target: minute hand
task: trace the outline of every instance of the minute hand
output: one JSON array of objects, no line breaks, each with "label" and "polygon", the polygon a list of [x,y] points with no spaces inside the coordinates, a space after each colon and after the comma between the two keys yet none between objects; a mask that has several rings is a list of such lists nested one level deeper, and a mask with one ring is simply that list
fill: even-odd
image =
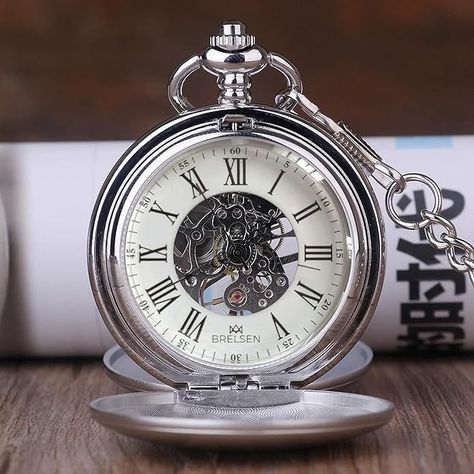
[{"label": "minute hand", "polygon": [[261,239],[254,239],[260,243],[265,242],[281,238],[291,237],[295,237],[296,236],[294,230],[292,230],[288,232],[283,234],[277,235],[271,235],[270,237],[266,237]]},{"label": "minute hand", "polygon": [[289,254],[284,256],[280,258],[280,263],[283,265],[296,261],[298,261],[298,253],[292,253],[294,254]]}]

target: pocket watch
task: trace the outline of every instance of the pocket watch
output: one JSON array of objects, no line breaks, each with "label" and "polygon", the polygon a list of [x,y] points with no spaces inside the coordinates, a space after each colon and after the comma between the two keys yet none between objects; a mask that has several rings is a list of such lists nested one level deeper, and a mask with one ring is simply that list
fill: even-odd
[{"label": "pocket watch", "polygon": [[[90,278],[96,302],[107,327],[125,352],[142,368],[158,380],[176,389],[168,392],[124,394],[93,401],[92,414],[103,425],[125,434],[159,441],[216,446],[246,446],[314,443],[359,434],[387,423],[393,411],[391,402],[363,395],[302,389],[340,361],[361,337],[373,313],[382,287],[385,253],[381,213],[370,180],[386,188],[386,212],[401,227],[425,232],[431,245],[445,250],[452,267],[474,278],[474,247],[457,236],[454,225],[441,215],[443,197],[437,184],[423,174],[402,174],[384,162],[368,144],[343,123],[334,122],[303,94],[302,80],[295,66],[281,55],[263,50],[240,22],[226,22],[210,40],[210,46],[178,67],[169,81],[168,95],[178,115],[147,133],[127,150],[109,174],[98,198],[91,221],[88,253]],[[433,196],[433,208],[422,211],[418,220],[406,221],[397,214],[393,199],[413,182],[426,186]],[[184,82],[199,68],[217,77],[218,105],[194,108],[183,93]],[[250,95],[251,79],[268,66],[282,73],[287,87],[276,96],[274,107],[254,104]]]}]

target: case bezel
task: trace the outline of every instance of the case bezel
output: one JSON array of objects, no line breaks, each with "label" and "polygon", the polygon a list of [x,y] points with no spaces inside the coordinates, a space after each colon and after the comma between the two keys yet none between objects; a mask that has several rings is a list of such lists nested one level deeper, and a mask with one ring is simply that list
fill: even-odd
[{"label": "case bezel", "polygon": [[[365,175],[347,154],[333,139],[315,125],[293,114],[262,106],[218,107],[196,110],[179,116],[155,128],[131,146],[112,170],[102,188],[94,209],[89,236],[89,272],[94,295],[101,314],[112,335],[133,360],[155,377],[175,387],[194,387],[219,388],[232,381],[241,389],[253,384],[259,388],[302,386],[321,376],[342,358],[362,335],[372,315],[379,296],[384,270],[384,245],[382,221],[379,208],[371,187]],[[236,367],[213,368],[164,349],[134,317],[134,305],[124,296],[118,237],[126,214],[131,189],[136,189],[150,171],[150,163],[154,162],[153,173],[160,164],[153,156],[179,144],[197,144],[211,138],[238,135],[277,138],[305,150],[307,154],[333,172],[334,179],[351,204],[352,215],[351,219],[359,237],[359,250],[354,257],[354,267],[359,269],[357,276],[353,275],[353,286],[347,290],[346,301],[350,301],[325,334],[302,354],[288,358],[282,363],[258,367],[255,371]],[[253,128],[240,130],[223,130],[220,121],[229,114],[237,114],[251,119]]]}]

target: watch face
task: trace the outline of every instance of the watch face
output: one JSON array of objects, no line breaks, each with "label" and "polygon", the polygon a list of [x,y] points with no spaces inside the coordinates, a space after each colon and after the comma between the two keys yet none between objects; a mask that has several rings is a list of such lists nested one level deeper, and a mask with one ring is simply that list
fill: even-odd
[{"label": "watch face", "polygon": [[142,186],[129,211],[122,238],[122,260],[125,266],[127,287],[135,308],[165,347],[207,365],[254,367],[278,362],[305,348],[321,334],[343,303],[352,268],[354,230],[350,227],[346,209],[327,176],[296,151],[263,139],[251,137],[226,137],[188,148],[168,161]]}]

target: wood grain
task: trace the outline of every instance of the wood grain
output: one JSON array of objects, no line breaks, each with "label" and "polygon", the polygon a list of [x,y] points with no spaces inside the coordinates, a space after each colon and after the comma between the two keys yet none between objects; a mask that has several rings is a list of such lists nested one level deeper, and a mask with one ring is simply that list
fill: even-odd
[{"label": "wood grain", "polygon": [[[208,37],[230,14],[246,22],[262,46],[285,55],[300,67],[307,93],[324,111],[338,119],[344,119],[364,135],[474,133],[474,58],[474,2],[467,0],[384,0],[289,2],[285,0],[240,0],[237,8],[229,8],[229,3],[215,0],[188,2],[160,0],[97,0],[86,2],[75,0],[1,0],[0,5],[0,141],[49,140],[135,139],[172,113],[166,94],[167,78],[178,63],[207,46]],[[265,70],[254,82],[254,96],[258,101],[272,103],[274,95],[284,86],[277,74]],[[190,83],[189,94],[197,104],[214,103],[217,91],[214,79],[202,73]]]},{"label": "wood grain", "polygon": [[436,473],[471,474],[474,463],[474,362],[471,358],[417,359],[402,357],[378,357],[368,373],[349,390],[390,399],[397,407],[396,414],[390,424],[374,433],[351,440],[317,448],[271,452],[223,452],[173,448],[139,441],[110,433],[90,419],[87,402],[95,398],[121,391],[112,381],[108,380],[99,362],[91,360],[73,361],[45,361],[1,362],[0,367],[0,474],[61,473],[155,473],[218,474],[282,473],[289,474],[324,473],[405,474]]}]

